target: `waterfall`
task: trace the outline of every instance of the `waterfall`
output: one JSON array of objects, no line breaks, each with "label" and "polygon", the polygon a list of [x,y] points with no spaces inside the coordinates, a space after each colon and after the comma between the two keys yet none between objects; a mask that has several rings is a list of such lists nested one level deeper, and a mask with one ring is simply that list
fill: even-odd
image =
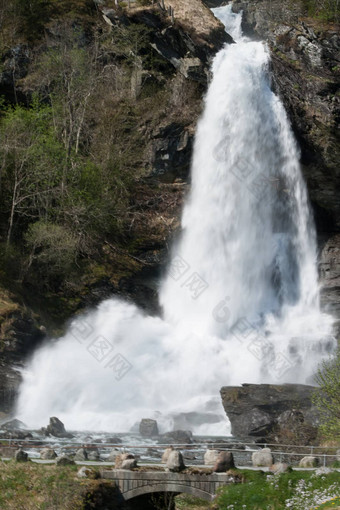
[{"label": "waterfall", "polygon": [[160,286],[159,298],[163,311],[162,317],[147,316],[135,306],[115,298],[104,301],[92,312],[73,320],[65,336],[47,344],[37,351],[24,373],[17,411],[18,417],[29,425],[38,427],[47,423],[49,416],[56,415],[71,429],[126,431],[142,418],[156,418],[162,431],[175,426],[181,413],[195,412],[195,432],[209,434],[228,433],[228,424],[220,405],[219,390],[222,385],[267,382],[311,382],[318,363],[334,348],[331,317],[320,312],[315,230],[299,165],[299,152],[284,108],[279,98],[270,88],[269,53],[265,43],[249,41],[241,33],[241,15],[231,13],[231,6],[213,9],[237,43],[225,46],[216,56],[212,66],[212,80],[205,98],[205,109],[197,127],[192,166],[192,187],[183,212],[181,236],[173,246],[167,272]]}]

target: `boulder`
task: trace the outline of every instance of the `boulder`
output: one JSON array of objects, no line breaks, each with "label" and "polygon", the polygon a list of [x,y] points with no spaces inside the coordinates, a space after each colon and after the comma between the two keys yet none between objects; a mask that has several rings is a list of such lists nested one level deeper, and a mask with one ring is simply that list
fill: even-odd
[{"label": "boulder", "polygon": [[274,464],[269,467],[269,471],[274,474],[276,475],[284,473],[288,471],[289,471],[290,468],[289,468],[288,464],[279,462]]},{"label": "boulder", "polygon": [[185,467],[183,457],[180,451],[174,450],[172,451],[171,451],[168,457],[166,464],[166,468],[168,471],[175,472],[179,472],[186,468]]},{"label": "boulder", "polygon": [[133,459],[127,459],[122,462],[121,469],[125,469],[130,470],[137,467],[137,462],[135,458]]},{"label": "boulder", "polygon": [[81,448],[77,450],[75,455],[74,458],[75,461],[80,461],[80,462],[89,460],[88,459],[88,455],[87,452],[85,448]]},{"label": "boulder", "polygon": [[317,457],[311,456],[306,456],[301,459],[299,463],[299,467],[306,468],[310,468],[317,467],[319,464],[319,460]]},{"label": "boulder", "polygon": [[45,460],[51,460],[56,458],[57,456],[56,452],[51,448],[47,448],[49,447],[45,448],[44,447],[41,451],[40,449],[40,459]]},{"label": "boulder", "polygon": [[269,467],[273,465],[273,457],[270,449],[268,448],[263,448],[263,449],[259,451],[253,452],[252,457],[252,463],[254,467]]},{"label": "boulder", "polygon": [[71,438],[74,436],[66,431],[63,423],[56,417],[50,417],[50,421],[48,426],[47,427],[42,429],[42,431],[46,436],[50,436],[51,435],[55,437],[62,438]]},{"label": "boulder", "polygon": [[233,455],[231,452],[225,451],[221,451],[219,454],[217,459],[213,468],[213,471],[218,473],[222,472],[226,472],[226,471],[235,467]]},{"label": "boulder", "polygon": [[151,437],[158,436],[159,434],[157,421],[152,419],[142,419],[139,426],[139,432],[142,437]]},{"label": "boulder", "polygon": [[204,457],[204,464],[207,465],[214,465],[216,462],[220,453],[219,450],[213,449],[209,449],[205,452]]},{"label": "boulder", "polygon": [[84,466],[83,466],[78,470],[77,475],[77,477],[80,478],[92,479],[96,479],[100,476],[99,475],[94,469]]},{"label": "boulder", "polygon": [[260,437],[262,439],[268,438],[282,429],[291,429],[290,424],[292,419],[297,429],[301,428],[301,424],[315,428],[319,425],[317,412],[312,403],[312,396],[315,388],[311,386],[296,384],[275,385],[271,384],[244,384],[239,387],[222,387],[221,392],[222,402],[226,413],[231,423],[231,433],[240,438]]},{"label": "boulder", "polygon": [[105,443],[116,445],[117,444],[121,444],[122,442],[122,441],[119,437],[115,436],[111,437],[110,437],[105,440]]},{"label": "boulder", "polygon": [[190,444],[193,442],[192,439],[192,432],[187,430],[176,430],[174,431],[168,432],[160,436],[158,443],[165,444],[171,444],[169,443],[178,444]]},{"label": "boulder", "polygon": [[62,455],[56,459],[56,465],[59,466],[71,465],[75,465],[75,461],[68,456],[66,455]]},{"label": "boulder", "polygon": [[174,449],[171,445],[170,447],[166,448],[162,456],[161,461],[162,463],[166,463],[168,460],[170,454]]},{"label": "boulder", "polygon": [[13,431],[14,431],[18,429],[25,429],[27,428],[24,423],[17,419],[13,419],[11,420],[6,422],[1,425],[0,427],[2,430]]},{"label": "boulder", "polygon": [[27,462],[28,460],[28,454],[24,451],[21,449],[20,449],[15,452],[14,457],[17,462]]},{"label": "boulder", "polygon": [[88,457],[88,460],[95,461],[99,461],[100,459],[100,454],[98,448],[96,448],[92,447],[87,453]]},{"label": "boulder", "polygon": [[123,462],[126,460],[134,459],[135,461],[135,456],[132,454],[126,453],[122,453],[124,454],[118,454],[115,459],[115,468],[118,469],[122,468]]}]

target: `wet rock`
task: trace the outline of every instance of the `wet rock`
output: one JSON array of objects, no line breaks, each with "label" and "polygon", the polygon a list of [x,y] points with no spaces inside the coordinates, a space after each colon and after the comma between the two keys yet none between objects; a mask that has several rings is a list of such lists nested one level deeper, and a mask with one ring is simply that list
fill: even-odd
[{"label": "wet rock", "polygon": [[15,452],[14,457],[16,462],[27,462],[28,460],[28,454],[24,451],[21,449],[20,449]]},{"label": "wet rock", "polygon": [[122,442],[122,441],[119,437],[115,436],[111,437],[110,437],[105,440],[105,443],[116,445],[114,444],[121,444]]},{"label": "wet rock", "polygon": [[42,431],[46,436],[50,436],[51,435],[55,437],[62,438],[70,438],[74,437],[74,436],[66,431],[63,423],[56,417],[52,417],[51,416],[49,425],[45,428],[42,429]]},{"label": "wet rock", "polygon": [[159,434],[157,421],[152,419],[142,419],[139,426],[139,432],[142,437],[151,437],[158,436],[158,433]]},{"label": "wet rock", "polygon": [[56,452],[51,448],[43,448],[40,452],[40,458],[43,460],[51,460],[56,458],[57,456]]},{"label": "wet rock", "polygon": [[59,466],[74,465],[76,464],[74,460],[70,457],[67,455],[62,455],[56,459],[56,465]]},{"label": "wet rock", "polygon": [[263,448],[262,450],[255,452],[253,452],[252,457],[252,463],[254,467],[269,467],[273,465],[273,457],[270,449],[268,448]]},{"label": "wet rock", "polygon": [[174,450],[169,453],[169,454],[168,458],[166,462],[166,468],[168,471],[175,472],[179,472],[185,469],[185,467],[183,457],[180,451]]},{"label": "wet rock", "polygon": [[299,467],[306,468],[310,468],[317,467],[319,464],[319,460],[317,457],[311,456],[306,456],[301,459],[299,463]]},{"label": "wet rock", "polygon": [[226,472],[226,471],[235,467],[233,455],[231,452],[224,451],[220,451],[218,456],[213,468],[213,471],[218,473],[222,472]]},{"label": "wet rock", "polygon": [[160,436],[158,443],[163,444],[171,444],[169,443],[178,444],[190,444],[193,442],[192,437],[192,433],[191,431],[183,430],[177,430],[169,432],[168,432]]}]

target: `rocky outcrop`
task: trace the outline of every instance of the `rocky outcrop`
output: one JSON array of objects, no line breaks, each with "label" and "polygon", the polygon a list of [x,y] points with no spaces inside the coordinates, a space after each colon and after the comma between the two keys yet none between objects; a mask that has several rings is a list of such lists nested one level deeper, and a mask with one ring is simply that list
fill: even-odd
[{"label": "rocky outcrop", "polygon": [[285,433],[290,434],[291,430],[297,428],[299,433],[304,433],[306,437],[302,437],[305,443],[315,440],[318,422],[318,414],[311,401],[314,387],[305,385],[293,384],[276,385],[262,384],[243,384],[242,387],[223,387],[221,390],[222,404],[231,423],[232,434],[239,438],[259,438],[267,442],[275,440],[275,435],[280,437]]},{"label": "rocky outcrop", "polygon": [[9,293],[0,288],[0,412],[6,413],[10,413],[16,399],[19,386],[21,382],[21,378],[20,369],[29,355],[41,342],[44,337],[45,332],[43,327],[39,325],[37,317],[25,307],[14,301]]}]

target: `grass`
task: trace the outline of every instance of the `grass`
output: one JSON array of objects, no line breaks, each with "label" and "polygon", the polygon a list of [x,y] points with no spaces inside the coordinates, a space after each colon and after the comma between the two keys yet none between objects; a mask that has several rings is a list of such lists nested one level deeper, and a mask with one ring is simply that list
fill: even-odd
[{"label": "grass", "polygon": [[217,510],[283,510],[289,508],[296,510],[311,510],[317,508],[336,508],[337,498],[330,503],[331,506],[319,507],[317,505],[325,501],[335,497],[340,493],[340,472],[335,472],[321,476],[315,476],[313,472],[296,471],[275,476],[265,472],[242,470],[246,478],[246,485],[242,484],[232,485],[222,489],[215,501]]},{"label": "grass", "polygon": [[84,503],[86,495],[91,488],[98,481],[77,479],[76,473],[80,466],[67,466],[61,467],[54,465],[39,465],[31,462],[25,463],[16,463],[14,460],[7,462],[0,461],[0,508],[8,510],[79,510],[85,508]]}]

